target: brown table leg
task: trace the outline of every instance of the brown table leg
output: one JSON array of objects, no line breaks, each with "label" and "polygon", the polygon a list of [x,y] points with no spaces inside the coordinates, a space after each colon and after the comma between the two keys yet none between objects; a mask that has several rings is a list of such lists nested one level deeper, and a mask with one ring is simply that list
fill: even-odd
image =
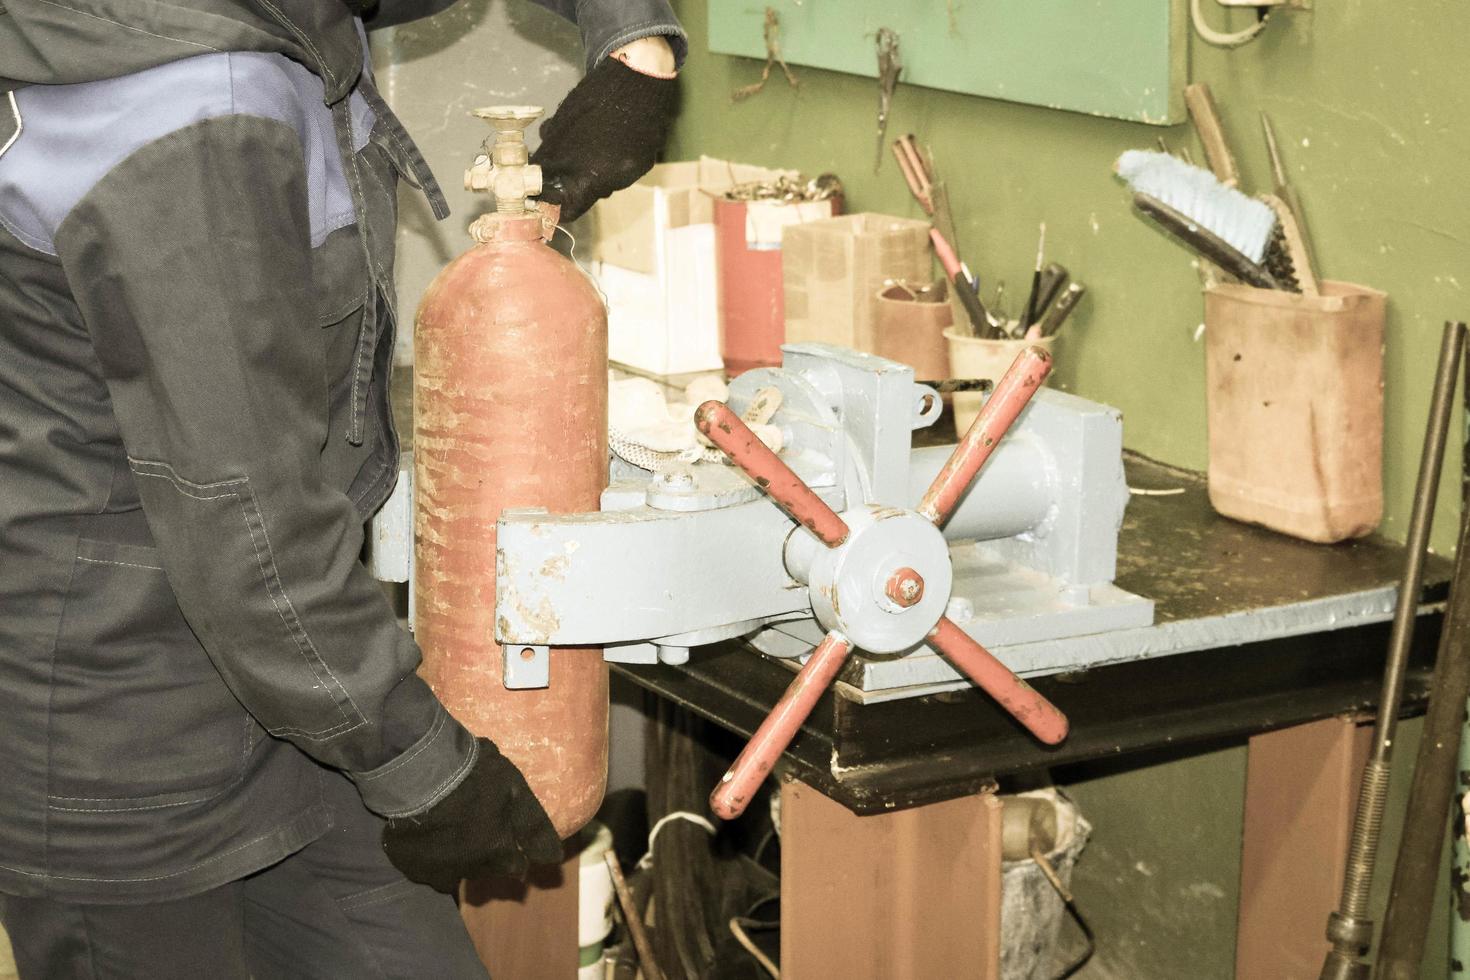
[{"label": "brown table leg", "polygon": [[574,852],[561,866],[534,869],[527,882],[494,880],[465,883],[461,904],[461,914],[482,961],[493,977],[520,980],[576,980],[579,956],[578,942],[579,854]]},{"label": "brown table leg", "polygon": [[783,980],[930,980],[939,976],[992,980],[999,976],[1000,921],[1001,804],[988,793],[880,815],[858,816],[804,783],[789,780],[782,785],[781,965]]},{"label": "brown table leg", "polygon": [[1270,977],[1282,980],[1316,980],[1327,948],[1324,931],[1329,912],[1337,907],[1360,778],[1370,746],[1371,729],[1348,718],[1331,718],[1251,737],[1249,742],[1245,796],[1236,976],[1240,980]]}]

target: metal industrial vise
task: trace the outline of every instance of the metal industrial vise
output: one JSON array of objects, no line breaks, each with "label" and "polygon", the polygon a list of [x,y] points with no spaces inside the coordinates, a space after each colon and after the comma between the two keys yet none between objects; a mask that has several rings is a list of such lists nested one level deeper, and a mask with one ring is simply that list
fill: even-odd
[{"label": "metal industrial vise", "polygon": [[[510,647],[603,644],[609,662],[682,664],[693,646],[744,635],[769,656],[805,657],[825,631],[813,620],[810,590],[791,575],[785,559],[793,522],[736,467],[700,461],[654,475],[617,460],[599,513],[566,515],[507,511],[498,525],[497,641]],[[1118,531],[1128,496],[1122,468],[1121,418],[1114,409],[1044,388],[1022,414],[943,530],[953,569],[953,590],[931,581],[927,604],[942,590],[941,609],[988,647],[1007,647],[1151,624],[1152,603],[1113,587]],[[738,415],[764,387],[779,388],[783,403],[771,421],[784,432],[783,461],[837,513],[865,504],[914,508],[950,453],[950,446],[910,449],[912,431],[934,424],[943,409],[940,396],[899,363],[824,344],[785,346],[783,367],[746,372],[732,383],[728,405]],[[857,688],[866,694],[917,695],[964,682],[920,642],[894,647],[872,639],[871,653],[900,653],[932,663],[869,669]]]},{"label": "metal industrial vise", "polygon": [[[1153,603],[1114,587],[1117,536],[1129,494],[1123,475],[1121,418],[1117,410],[1049,389],[1001,382],[986,408],[1010,400],[1012,416],[979,435],[986,412],[971,430],[985,467],[950,480],[949,499],[938,506],[927,496],[954,447],[911,448],[913,431],[933,424],[943,411],[941,396],[900,363],[826,344],[784,346],[783,367],[748,371],[733,382],[724,414],[700,410],[701,428],[740,465],[696,459],[645,471],[614,457],[599,513],[506,511],[497,525],[497,641],[503,645],[507,686],[545,686],[550,646],[603,646],[609,662],[681,664],[694,646],[740,636],[769,657],[828,659],[812,704],[855,646],[866,653],[839,689],[844,696],[867,701],[916,696],[969,686],[978,656],[1055,712],[1009,672],[1042,673],[1078,665],[1078,645],[1104,634],[1152,624]],[[409,508],[396,499],[375,519],[372,563],[379,578],[405,581]],[[769,421],[782,433],[780,458],[762,449],[737,420],[759,394],[775,388],[781,405]],[[747,751],[765,756],[742,780],[759,779],[796,730],[789,725],[774,737],[763,728]],[[737,813],[752,786],[730,787],[722,809]],[[996,695],[1024,723],[1033,706],[1019,708]],[[1002,649],[999,661],[983,648]]]}]

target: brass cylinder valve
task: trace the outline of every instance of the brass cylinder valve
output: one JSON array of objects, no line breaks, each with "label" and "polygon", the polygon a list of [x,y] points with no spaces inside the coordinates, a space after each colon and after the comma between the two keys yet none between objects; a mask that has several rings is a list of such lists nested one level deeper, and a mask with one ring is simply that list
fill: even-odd
[{"label": "brass cylinder valve", "polygon": [[497,214],[520,213],[528,211],[526,198],[538,195],[542,188],[541,168],[528,162],[529,156],[524,133],[525,128],[539,117],[543,110],[540,106],[520,105],[489,106],[474,110],[472,114],[491,123],[495,130],[493,137],[487,138],[480,153],[465,174],[465,189],[472,191],[489,192],[495,197]]}]

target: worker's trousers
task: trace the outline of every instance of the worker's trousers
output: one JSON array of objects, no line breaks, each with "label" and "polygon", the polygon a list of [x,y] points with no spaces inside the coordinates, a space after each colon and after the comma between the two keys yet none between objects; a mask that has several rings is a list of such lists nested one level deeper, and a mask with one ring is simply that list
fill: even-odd
[{"label": "worker's trousers", "polygon": [[334,825],[323,837],[276,864],[235,882],[189,898],[143,905],[86,905],[0,894],[0,918],[11,941],[22,980],[404,980],[486,978],[452,898],[406,880],[387,860],[380,845],[381,821],[364,809],[347,780],[333,774],[324,778],[324,791],[335,811]]}]

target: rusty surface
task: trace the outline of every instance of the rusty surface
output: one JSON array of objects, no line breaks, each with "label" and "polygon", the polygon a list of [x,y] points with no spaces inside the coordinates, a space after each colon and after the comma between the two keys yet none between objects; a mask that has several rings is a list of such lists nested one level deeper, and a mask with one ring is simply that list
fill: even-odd
[{"label": "rusty surface", "polygon": [[1009,669],[946,617],[941,617],[928,640],[955,666],[998,702],[1011,715],[1041,741],[1049,745],[1058,744],[1066,738],[1069,726],[1067,719],[1052,703]]},{"label": "rusty surface", "polygon": [[453,715],[475,733],[489,737],[522,769],[563,837],[590,819],[604,795],[607,750],[607,672],[598,649],[552,650],[548,689],[505,690],[501,649],[495,641],[496,522],[503,509],[536,506],[556,513],[596,510],[606,477],[606,320],[598,293],[575,266],[540,242],[538,215],[526,215],[527,235],[505,234],[462,255],[443,270],[421,301],[415,337],[414,401],[416,633],[425,658],[421,672]]},{"label": "rusty surface", "polygon": [[885,595],[895,603],[904,608],[909,608],[921,601],[924,593],[924,581],[917,571],[909,567],[903,567],[894,571],[887,580],[885,587]]},{"label": "rusty surface", "polygon": [[723,403],[708,400],[695,413],[697,429],[719,448],[796,521],[806,527],[829,547],[838,547],[848,538],[849,530],[845,522],[824,502]]},{"label": "rusty surface", "polygon": [[759,727],[710,797],[711,810],[722,819],[733,819],[741,814],[839,671],[852,649],[851,643],[835,629],[827,634],[795,677],[780,700]]},{"label": "rusty surface", "polygon": [[971,483],[1009,428],[1044,381],[1053,366],[1050,354],[1038,345],[1025,349],[1017,356],[923,497],[917,512],[942,527]]}]

